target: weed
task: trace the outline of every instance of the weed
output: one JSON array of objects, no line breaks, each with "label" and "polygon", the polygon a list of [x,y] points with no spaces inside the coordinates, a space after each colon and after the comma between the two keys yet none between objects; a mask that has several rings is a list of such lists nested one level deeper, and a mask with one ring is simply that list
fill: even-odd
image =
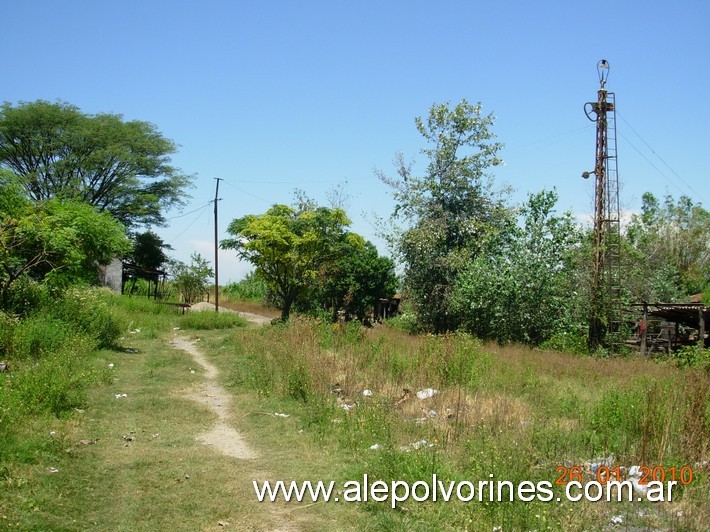
[{"label": "weed", "polygon": [[246,321],[235,313],[227,312],[218,313],[207,311],[191,311],[180,317],[178,321],[179,325],[185,329],[205,330],[216,329],[224,329],[234,327],[240,327],[245,325]]}]

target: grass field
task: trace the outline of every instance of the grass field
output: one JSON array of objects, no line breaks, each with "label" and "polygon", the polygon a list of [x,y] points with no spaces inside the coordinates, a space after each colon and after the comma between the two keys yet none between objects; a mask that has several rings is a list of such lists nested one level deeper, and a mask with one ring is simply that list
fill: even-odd
[{"label": "grass field", "polygon": [[[18,402],[2,399],[4,426],[0,428],[0,528],[28,530],[202,530],[231,528],[253,530],[479,530],[640,528],[702,530],[710,517],[708,462],[710,458],[710,374],[701,368],[678,367],[673,362],[632,358],[600,359],[512,346],[484,345],[467,335],[413,336],[388,326],[366,329],[353,324],[342,327],[299,318],[286,325],[243,327],[243,321],[209,314],[182,317],[173,309],[136,299],[103,296],[122,329],[117,346],[81,351],[66,359],[75,370],[91,375],[90,384],[71,407],[61,411],[20,409]],[[339,484],[364,478],[413,482],[432,478],[460,480],[556,481],[562,468],[578,466],[585,480],[593,479],[592,467],[605,460],[610,468],[635,466],[692,467],[694,480],[677,491],[673,503],[540,502],[405,502],[392,509],[388,503],[257,503],[251,480],[336,480]],[[216,382],[232,396],[230,423],[257,453],[253,460],[235,460],[203,444],[197,437],[215,423],[215,415],[192,397],[207,376],[189,355],[168,344],[176,333],[192,339],[218,372]],[[7,398],[19,393],[12,382],[35,363],[20,360],[0,383]],[[236,309],[257,312],[253,302],[248,309],[233,301]],[[430,397],[419,399],[416,393],[431,388]]]}]

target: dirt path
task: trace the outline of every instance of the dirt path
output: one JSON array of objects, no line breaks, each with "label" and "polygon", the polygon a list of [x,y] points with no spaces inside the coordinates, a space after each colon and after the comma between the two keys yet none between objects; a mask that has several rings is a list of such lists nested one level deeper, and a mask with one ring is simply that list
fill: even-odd
[{"label": "dirt path", "polygon": [[[258,326],[269,324],[273,318],[248,312],[238,311],[219,306],[219,311],[222,312],[236,313],[241,317]],[[205,311],[214,310],[214,304],[206,302],[200,302],[190,306],[190,311]]]},{"label": "dirt path", "polygon": [[[230,408],[231,400],[230,394],[216,382],[219,371],[202,353],[193,341],[183,336],[175,336],[170,342],[171,346],[184,351],[191,355],[194,361],[204,368],[206,380],[190,393],[189,398],[207,406],[217,415],[218,419],[212,429],[197,436],[204,444],[212,446],[225,455],[241,460],[254,460],[259,457],[258,453],[247,443],[238,431],[228,425],[229,418],[234,414]],[[284,515],[283,510],[279,511],[276,506],[268,506],[267,511],[272,520],[271,532],[297,532],[299,528],[298,524]],[[258,326],[270,323],[271,318],[246,312],[238,312],[239,315]],[[193,310],[212,310],[204,304],[193,305]],[[223,309],[227,312],[236,312],[229,309]]]},{"label": "dirt path", "polygon": [[209,362],[197,348],[193,342],[183,336],[177,336],[169,344],[190,354],[195,361],[205,369],[205,376],[207,380],[188,397],[207,406],[218,416],[218,421],[210,431],[200,434],[197,438],[206,444],[214,446],[222,453],[238,459],[250,460],[257,456],[255,451],[251,449],[238,432],[227,424],[230,414],[230,406],[231,398],[227,391],[215,382],[218,372],[217,368]]}]

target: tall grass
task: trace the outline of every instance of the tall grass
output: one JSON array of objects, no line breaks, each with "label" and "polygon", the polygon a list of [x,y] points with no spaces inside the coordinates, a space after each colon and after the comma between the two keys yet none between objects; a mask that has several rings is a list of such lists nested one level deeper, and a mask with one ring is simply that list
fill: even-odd
[{"label": "tall grass", "polygon": [[[686,489],[683,495],[687,527],[692,528],[709,505],[700,494],[708,487],[710,416],[710,374],[698,369],[679,369],[671,362],[655,362],[633,358],[608,360],[531,350],[524,347],[485,346],[468,335],[414,336],[386,327],[369,331],[354,324],[332,326],[309,320],[296,320],[286,325],[241,332],[227,340],[227,346],[235,355],[230,377],[232,384],[278,400],[300,416],[305,428],[317,435],[319,445],[335,442],[344,456],[362,457],[345,463],[343,478],[359,478],[365,473],[380,480],[430,480],[432,474],[453,480],[503,479],[513,481],[556,481],[555,467],[575,464],[586,468],[602,459],[627,468],[633,465],[692,466],[696,475],[694,489]],[[405,514],[393,512],[381,504],[366,505],[378,527],[440,528],[444,518],[447,528],[491,528],[536,529],[575,526],[566,505],[537,502],[522,504],[490,503],[475,505],[408,505]],[[603,527],[613,506],[579,503],[575,508],[578,528]],[[629,519],[639,527],[672,518],[674,507],[668,506],[646,518],[635,513]],[[431,388],[437,393],[421,401],[415,392]]]}]

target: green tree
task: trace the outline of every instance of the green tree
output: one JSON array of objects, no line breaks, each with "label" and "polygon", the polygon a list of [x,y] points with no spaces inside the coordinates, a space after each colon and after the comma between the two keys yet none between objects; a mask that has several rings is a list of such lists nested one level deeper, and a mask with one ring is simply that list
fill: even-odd
[{"label": "green tree", "polygon": [[397,177],[390,178],[379,173],[380,178],[393,189],[397,204],[393,218],[404,221],[406,228],[393,237],[394,246],[405,266],[405,291],[414,304],[422,328],[438,332],[454,329],[459,325],[458,315],[451,309],[451,294],[460,273],[481,251],[488,240],[505,225],[510,217],[510,211],[503,203],[502,194],[493,190],[492,180],[486,171],[501,163],[498,153],[503,145],[492,140],[493,115],[481,115],[481,106],[462,101],[451,110],[448,103],[431,106],[427,119],[416,118],[416,128],[431,146],[421,151],[429,160],[424,176],[414,176],[412,163],[406,163],[401,155],[396,159]]},{"label": "green tree", "polygon": [[666,196],[663,205],[651,192],[642,195],[642,207],[641,214],[633,216],[625,234],[634,263],[625,267],[626,275],[636,300],[652,300],[671,301],[689,294],[701,292],[710,281],[710,213],[699,204],[695,204],[689,197],[681,196],[677,201],[670,195]]},{"label": "green tree", "polygon": [[176,145],[161,135],[153,125],[142,121],[124,121],[120,115],[110,114],[87,115],[68,103],[51,103],[40,100],[35,102],[22,102],[15,106],[5,102],[0,108],[0,166],[10,170],[29,198],[38,201],[54,198],[80,200],[102,211],[107,211],[128,227],[139,224],[160,224],[164,222],[163,209],[184,203],[186,188],[191,180],[169,164],[169,155],[175,152]]},{"label": "green tree", "polygon": [[164,250],[169,250],[173,248],[164,242],[157,234],[151,231],[146,231],[135,236],[132,250],[130,257],[133,263],[144,268],[155,269],[159,269],[168,262],[168,257]]},{"label": "green tree", "polygon": [[107,213],[99,213],[92,207],[83,203],[54,199],[34,204],[22,196],[17,190],[10,187],[0,190],[0,205],[3,209],[0,213],[0,290],[3,308],[7,307],[11,286],[20,279],[26,276],[58,286],[63,286],[78,281],[95,282],[97,278],[97,265],[108,263],[115,257],[126,253],[130,248],[130,242],[125,234],[125,229]]},{"label": "green tree", "polygon": [[254,266],[256,275],[265,281],[281,309],[281,319],[287,322],[293,303],[309,290],[324,266],[337,260],[343,252],[343,243],[347,241],[354,245],[362,245],[362,237],[344,230],[350,222],[343,210],[315,206],[310,202],[301,202],[297,208],[281,205],[275,205],[262,215],[249,215],[232,221],[226,230],[233,238],[222,240],[219,246],[225,249],[234,249],[240,258],[249,262]]},{"label": "green tree", "polygon": [[209,266],[209,262],[198,253],[191,254],[190,265],[177,260],[170,261],[170,269],[173,284],[180,294],[184,303],[192,304],[198,300],[207,290],[207,286],[208,280],[214,276],[214,270]]},{"label": "green tree", "polygon": [[319,274],[319,280],[314,291],[314,298],[321,308],[331,308],[335,322],[337,310],[344,310],[346,314],[354,316],[361,321],[365,320],[368,313],[372,311],[379,298],[391,298],[396,291],[398,282],[393,261],[387,257],[379,256],[376,247],[369,241],[363,246],[358,242],[356,246],[346,242],[345,247],[339,259],[325,266]]},{"label": "green tree", "polygon": [[454,307],[461,316],[463,327],[481,338],[537,344],[560,332],[569,331],[574,325],[576,294],[570,282],[573,263],[571,259],[581,240],[581,235],[569,212],[560,216],[553,213],[558,195],[551,190],[529,195],[528,201],[519,209],[522,225],[512,224],[487,244],[487,248],[474,259],[460,276],[453,298]]}]

